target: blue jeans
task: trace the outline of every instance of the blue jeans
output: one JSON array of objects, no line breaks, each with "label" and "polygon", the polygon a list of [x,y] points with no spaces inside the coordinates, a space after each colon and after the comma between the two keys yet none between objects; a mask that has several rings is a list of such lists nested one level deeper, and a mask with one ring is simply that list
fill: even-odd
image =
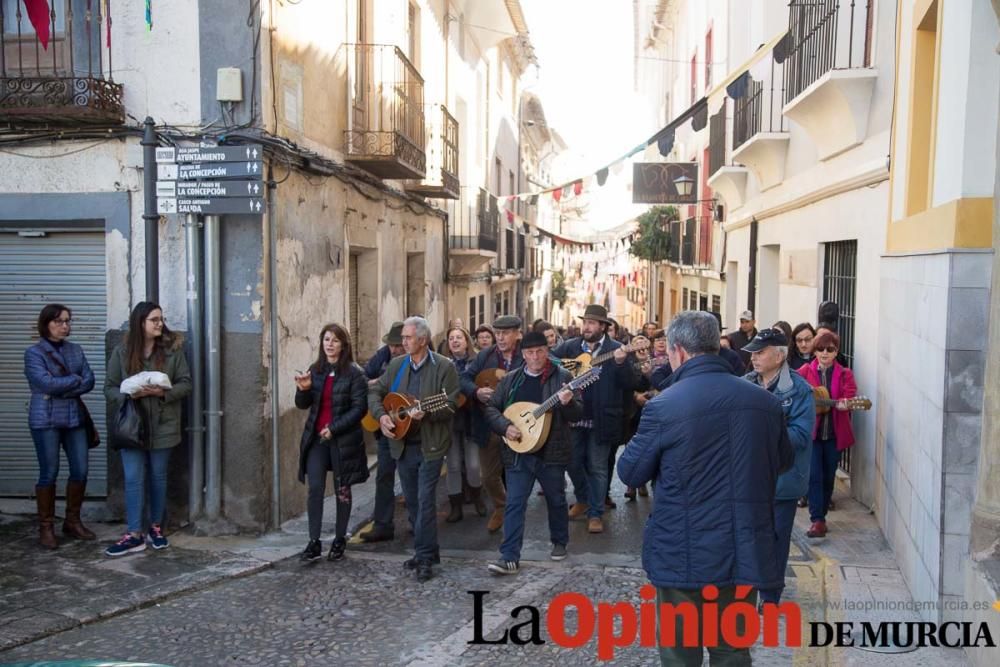
[{"label": "blue jeans", "polygon": [[61,445],[66,454],[70,470],[69,481],[86,482],[88,472],[88,445],[85,427],[81,426],[74,428],[31,429],[39,465],[38,486],[50,486],[55,484],[59,473],[59,450]]},{"label": "blue jeans", "polygon": [[591,518],[603,516],[604,510],[604,502],[608,485],[608,462],[610,446],[600,443],[596,429],[572,428],[574,442],[572,463],[569,468],[569,474],[574,486],[576,502],[588,505],[587,516]]},{"label": "blue jeans", "polygon": [[375,502],[373,514],[375,528],[394,532],[394,486],[397,464],[392,457],[389,442],[384,436],[378,435],[377,440],[377,467],[375,485]]},{"label": "blue jeans", "polygon": [[420,444],[406,444],[397,464],[410,521],[414,531],[415,558],[419,562],[430,563],[438,553],[436,502],[436,487],[441,474],[441,460],[425,461]]},{"label": "blue jeans", "polygon": [[146,497],[146,481],[148,468],[150,485],[149,494],[149,518],[151,524],[161,524],[166,503],[168,463],[172,448],[146,450],[134,449],[121,449],[121,458],[124,471],[127,526],[130,533],[143,533],[143,510]]},{"label": "blue jeans", "polygon": [[835,479],[840,457],[835,439],[817,440],[813,442],[810,472],[808,500],[811,521],[825,521],[834,486]]},{"label": "blue jeans", "polygon": [[[784,578],[788,560],[790,547],[790,540],[797,508],[797,499],[781,500],[776,499],[774,503],[774,520],[777,543],[776,548],[780,576]],[[768,602],[779,603],[784,586],[783,585],[775,589],[760,589],[759,593],[762,600]]]},{"label": "blue jeans", "polygon": [[527,503],[536,479],[540,483],[546,499],[550,539],[552,543],[565,546],[568,542],[568,509],[565,493],[565,465],[545,465],[540,457],[532,454],[520,454],[515,456],[514,464],[506,468],[507,500],[504,512],[503,540],[499,549],[503,560],[519,562],[522,547]]}]

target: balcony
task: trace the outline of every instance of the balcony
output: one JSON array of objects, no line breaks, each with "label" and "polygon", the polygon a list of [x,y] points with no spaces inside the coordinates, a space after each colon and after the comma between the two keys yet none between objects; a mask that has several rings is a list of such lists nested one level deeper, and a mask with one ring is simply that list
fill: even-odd
[{"label": "balcony", "polygon": [[426,174],[424,95],[424,82],[419,73],[399,48],[391,45],[346,44],[348,84],[347,96],[349,129],[345,130],[345,160],[381,178],[388,179],[423,179]]},{"label": "balcony", "polygon": [[500,226],[500,212],[498,199],[479,187],[474,205],[465,201],[456,207],[456,215],[450,220],[449,241],[450,275],[469,274],[487,270],[490,262],[498,257]]},{"label": "balcony", "polygon": [[728,125],[733,114],[727,112],[730,106],[730,100],[725,98],[722,108],[710,120],[709,163],[706,168],[708,173],[707,183],[726,203],[732,209],[738,208],[743,205],[747,175],[746,167],[727,164],[726,158],[729,140],[732,136],[732,132]]},{"label": "balcony", "polygon": [[438,199],[460,199],[460,183],[458,175],[459,155],[459,124],[443,105],[434,105],[428,125],[429,143],[427,178],[421,181],[412,180],[405,183],[405,189],[414,195]]},{"label": "balcony", "polygon": [[[785,162],[790,135],[786,128],[781,103],[783,91],[777,87],[782,80],[780,66],[772,62],[771,71],[764,81],[751,80],[746,97],[734,100],[733,139],[733,160],[742,163],[752,171],[757,179],[762,192],[782,182],[784,178]],[[728,202],[733,208],[738,207],[734,202]]]},{"label": "balcony", "polygon": [[113,81],[111,51],[103,47],[102,36],[111,39],[111,16],[105,3],[95,2],[92,11],[79,2],[72,11],[65,11],[70,3],[52,2],[47,28],[48,36],[37,34],[21,3],[16,0],[0,0],[0,123],[23,125],[32,124],[61,125],[119,125],[124,123],[123,86]]},{"label": "balcony", "polygon": [[784,114],[804,128],[816,145],[819,159],[826,160],[861,143],[867,135],[868,119],[877,71],[870,68],[873,19],[873,0],[868,0],[863,11],[859,10],[860,2],[845,0],[815,0],[809,3],[794,4],[790,8],[791,49],[785,63],[785,95]]}]

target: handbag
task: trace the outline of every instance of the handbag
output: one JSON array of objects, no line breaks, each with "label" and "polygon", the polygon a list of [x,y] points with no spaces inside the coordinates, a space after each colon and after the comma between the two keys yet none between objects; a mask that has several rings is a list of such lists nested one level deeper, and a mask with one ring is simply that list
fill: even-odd
[{"label": "handbag", "polygon": [[[88,448],[91,449],[98,447],[101,443],[100,434],[86,405],[80,397],[77,397],[79,408],[87,438]],[[66,375],[70,375],[69,371],[61,361],[52,354],[48,354],[50,360],[62,370]]]},{"label": "handbag", "polygon": [[114,450],[127,449],[149,449],[149,440],[145,421],[135,401],[131,397],[126,397],[117,412],[113,414],[109,429],[109,446]]}]

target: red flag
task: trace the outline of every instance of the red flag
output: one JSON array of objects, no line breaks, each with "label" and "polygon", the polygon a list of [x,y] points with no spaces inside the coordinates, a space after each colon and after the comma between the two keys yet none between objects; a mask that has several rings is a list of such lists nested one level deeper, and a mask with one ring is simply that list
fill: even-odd
[{"label": "red flag", "polygon": [[42,46],[46,51],[50,38],[50,9],[47,0],[23,0],[30,21]]},{"label": "red flag", "polygon": [[553,199],[557,202],[559,202],[561,198],[562,194],[562,188],[558,188],[552,191],[552,193]]},{"label": "red flag", "polygon": [[508,210],[506,212],[506,216],[507,220],[509,223],[513,223],[515,218],[514,214],[512,211]]},{"label": "red flag", "polygon": [[578,196],[582,193],[583,185],[582,179],[574,182],[573,185],[573,189],[574,195]]}]

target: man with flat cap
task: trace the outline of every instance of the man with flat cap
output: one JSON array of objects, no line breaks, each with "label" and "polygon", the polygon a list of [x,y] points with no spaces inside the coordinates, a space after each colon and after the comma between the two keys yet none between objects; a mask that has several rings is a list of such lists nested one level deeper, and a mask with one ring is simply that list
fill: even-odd
[{"label": "man with flat cap", "polygon": [[487,528],[492,534],[503,526],[506,495],[502,479],[503,467],[501,456],[502,442],[499,437],[491,433],[483,410],[493,397],[494,389],[476,384],[476,377],[484,371],[491,370],[508,373],[522,366],[524,362],[520,347],[522,320],[516,315],[503,315],[492,323],[497,343],[480,351],[476,358],[469,362],[460,377],[461,390],[474,405],[472,430],[474,439],[480,447],[480,458],[483,486],[493,502],[494,509],[488,521]]},{"label": "man with flat cap", "polygon": [[520,343],[525,365],[508,373],[501,381],[483,412],[493,433],[517,441],[523,435],[503,413],[512,403],[524,402],[539,405],[558,394],[558,401],[551,411],[551,426],[545,441],[534,453],[516,453],[505,443],[501,444],[502,459],[506,470],[507,493],[500,558],[488,564],[490,573],[501,575],[518,573],[524,532],[526,506],[536,479],[540,484],[546,500],[550,540],[553,546],[550,557],[557,562],[566,558],[566,547],[569,539],[567,502],[565,496],[565,472],[572,458],[572,441],[568,423],[582,417],[582,403],[565,385],[573,379],[570,372],[554,363],[549,357],[546,336],[540,332],[530,331]]},{"label": "man with flat cap", "polygon": [[[789,341],[780,329],[761,329],[754,338],[742,348],[750,354],[753,370],[743,377],[768,391],[781,401],[788,437],[794,451],[794,465],[777,478],[774,502],[774,522],[777,541],[778,570],[783,576],[788,560],[791,535],[797,508],[797,499],[808,494],[813,425],[815,420],[815,404],[811,386],[800,374],[791,371],[787,362]],[[759,595],[761,602],[779,604],[783,586],[761,589]]]},{"label": "man with flat cap", "polygon": [[554,356],[563,359],[574,359],[585,353],[595,357],[609,352],[613,353],[613,359],[607,362],[599,380],[583,393],[583,418],[571,424],[574,435],[574,459],[569,468],[570,477],[574,485],[576,500],[568,515],[572,520],[587,515],[589,533],[603,533],[603,517],[610,470],[608,461],[611,448],[621,442],[623,433],[625,392],[644,389],[639,369],[628,361],[628,354],[621,344],[611,338],[607,332],[611,321],[604,306],[594,304],[586,307],[582,320],[582,337],[569,339],[551,351]]},{"label": "man with flat cap", "polygon": [[[383,434],[377,432],[377,465],[375,502],[373,514],[373,525],[371,529],[358,535],[364,542],[374,542],[392,540],[394,536],[394,491],[396,471],[396,461],[392,458],[389,443]],[[364,370],[370,385],[382,375],[392,359],[403,355],[402,337],[403,321],[392,322],[390,329],[382,338],[383,345],[366,363]]]}]

